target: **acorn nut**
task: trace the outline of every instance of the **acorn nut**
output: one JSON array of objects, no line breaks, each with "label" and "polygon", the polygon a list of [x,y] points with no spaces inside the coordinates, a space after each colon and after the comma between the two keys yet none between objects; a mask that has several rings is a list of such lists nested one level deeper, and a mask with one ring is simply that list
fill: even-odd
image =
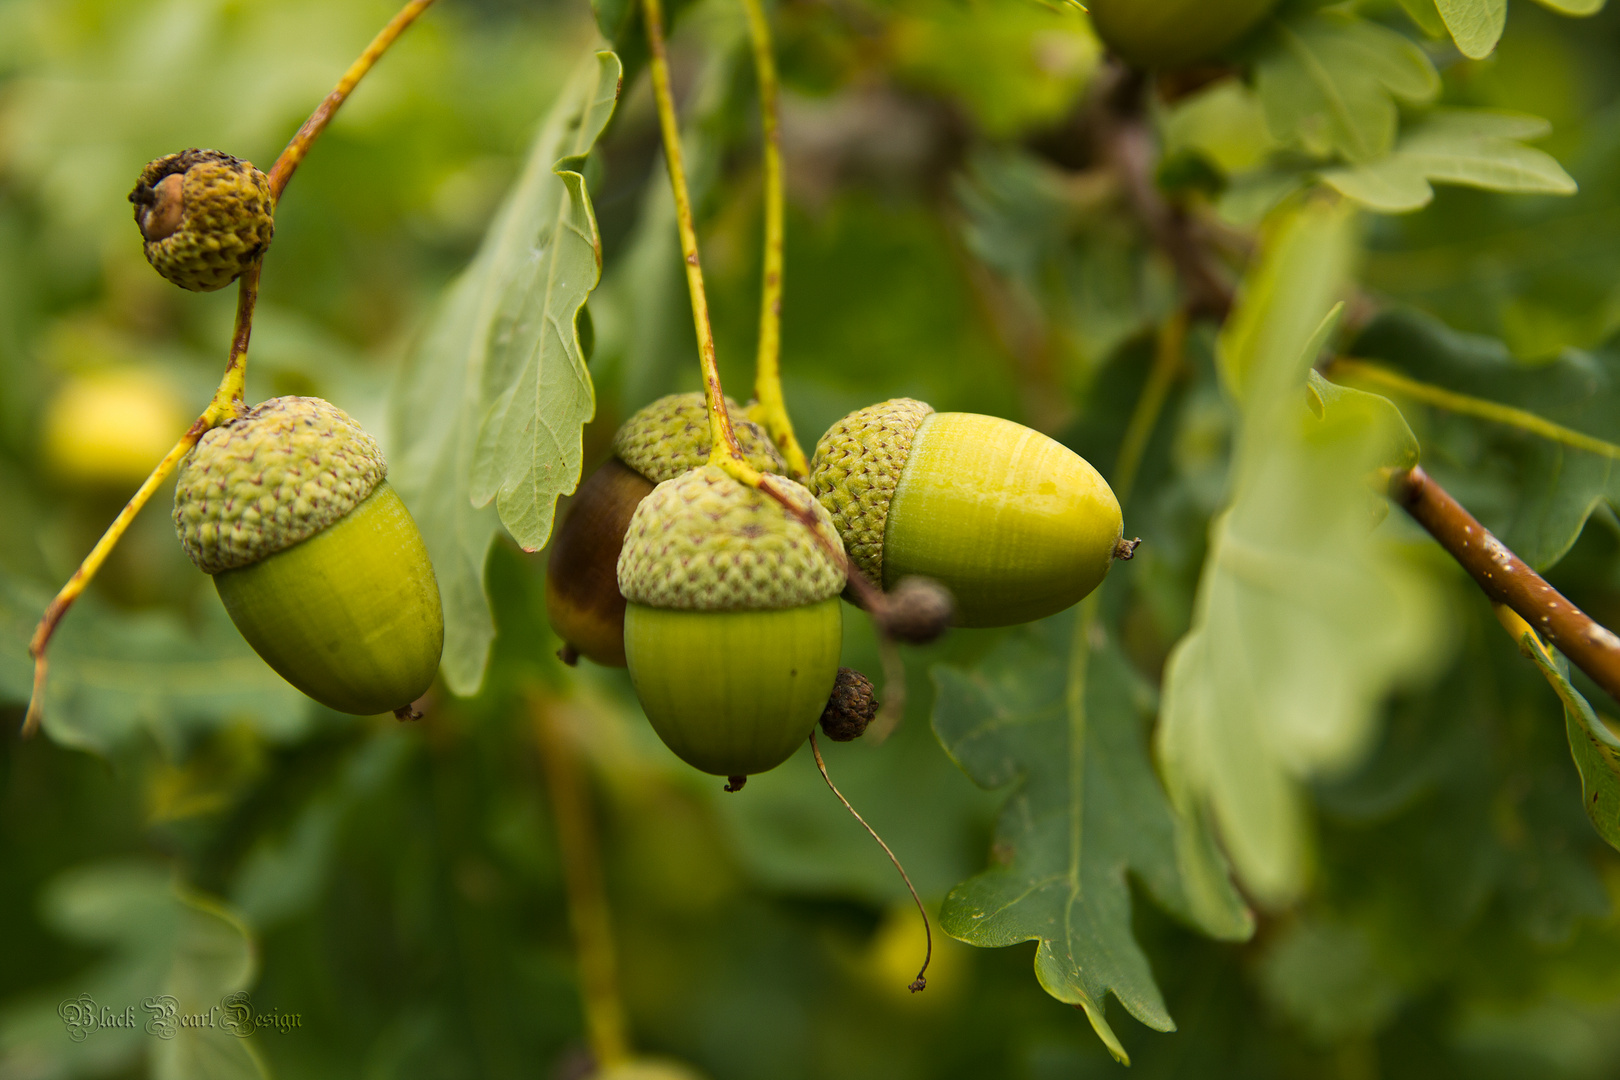
[{"label": "acorn nut", "polygon": [[1237,41],[1277,5],[1278,0],[1089,0],[1086,6],[1099,37],[1114,52],[1139,67],[1151,69],[1176,68],[1214,55]]},{"label": "acorn nut", "polygon": [[970,413],[938,413],[921,401],[895,398],[850,414],[832,426],[817,445],[808,486],[831,514],[854,566],[887,591],[914,574],[932,580],[947,589],[956,602],[956,625],[974,627],[1009,625],[1038,619],[1068,608],[1100,584],[1121,547],[1122,509],[1103,477],[1083,458],[1043,434],[1005,419]]},{"label": "acorn nut", "polygon": [[263,402],[242,416],[208,431],[182,462],[176,487],[174,520],[182,545],[193,562],[212,577],[223,604],[245,639],[286,680],[308,696],[337,711],[365,715],[393,711],[401,715],[433,682],[443,646],[443,617],[436,578],[415,522],[385,478],[387,467],[374,440],[342,410],[318,398],[282,397]]},{"label": "acorn nut", "polygon": [[[546,581],[546,600],[549,622],[565,643],[564,659],[580,654],[606,666],[625,666],[624,635],[625,602],[617,583],[617,565],[626,530],[637,506],[656,485],[706,463],[710,452],[709,425],[703,393],[681,393],[660,398],[632,415],[616,432],[612,456],[580,485],[549,544]],[[749,463],[762,472],[783,473],[787,467],[771,441],[729,397],[726,403],[739,442]]]},{"label": "acorn nut", "polygon": [[[839,594],[846,582],[841,561],[776,500],[738,482],[717,466],[704,465],[658,485],[635,509],[616,571],[626,601],[624,644],[632,684],[651,724],[672,752],[701,771],[732,778],[733,791],[747,775],[770,770],[787,759],[807,738],[821,716],[836,682],[843,633]],[[777,482],[815,516],[820,534],[833,551],[842,551],[830,518],[801,485],[781,478]]]},{"label": "acorn nut", "polygon": [[193,148],[149,162],[129,196],[143,238],[146,258],[163,277],[188,290],[206,292],[223,288],[261,257],[270,245],[274,231],[274,202],[266,175],[246,161],[218,151]]}]

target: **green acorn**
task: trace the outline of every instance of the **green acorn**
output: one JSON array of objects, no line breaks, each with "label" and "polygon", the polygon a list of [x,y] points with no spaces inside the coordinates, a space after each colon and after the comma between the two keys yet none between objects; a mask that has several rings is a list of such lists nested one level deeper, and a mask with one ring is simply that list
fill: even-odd
[{"label": "green acorn", "polygon": [[203,292],[218,290],[233,281],[268,249],[274,234],[274,204],[267,176],[248,162],[218,151],[193,148],[149,162],[130,195],[148,261],[162,276],[188,290]]},{"label": "green acorn", "polygon": [[391,711],[401,714],[431,686],[443,646],[443,619],[437,581],[416,524],[385,478],[387,467],[374,440],[342,410],[318,398],[282,397],[265,401],[242,416],[208,431],[180,465],[173,518],[182,544],[192,561],[212,577],[224,605],[243,636],[278,674],[307,695],[337,711],[365,715]]},{"label": "green acorn", "polygon": [[[804,742],[824,711],[838,676],[842,620],[839,594],[846,582],[840,563],[802,523],[772,498],[737,482],[717,466],[702,466],[658,485],[635,510],[618,563],[618,585],[627,602],[623,639],[632,683],[653,728],[676,755],[702,771],[738,779],[780,765]],[[835,551],[841,550],[830,518],[802,486],[782,478],[781,485],[815,515],[821,535]]]},{"label": "green acorn", "polygon": [[1277,5],[1278,0],[1090,0],[1086,5],[1097,33],[1111,50],[1137,66],[1151,69],[1180,67],[1214,55],[1237,41]]},{"label": "green acorn", "polygon": [[894,399],[854,412],[834,424],[817,444],[808,487],[831,514],[854,566],[886,591],[913,574],[939,582],[955,597],[957,625],[976,627],[1009,625],[1046,617],[1075,603],[1099,585],[1116,557],[1128,557],[1130,545],[1122,541],[1122,512],[1108,484],[1089,463],[1049,437],[1007,420],[972,413],[938,413],[920,400]]},{"label": "green acorn", "polygon": [[[617,567],[625,533],[635,509],[656,485],[706,463],[710,449],[709,428],[704,397],[702,393],[681,393],[660,398],[632,415],[616,432],[612,456],[582,483],[549,544],[546,584],[547,617],[570,654],[583,655],[605,666],[624,666],[624,599],[618,591]],[[739,442],[750,464],[762,472],[784,473],[786,466],[770,439],[728,397],[727,406]]]}]

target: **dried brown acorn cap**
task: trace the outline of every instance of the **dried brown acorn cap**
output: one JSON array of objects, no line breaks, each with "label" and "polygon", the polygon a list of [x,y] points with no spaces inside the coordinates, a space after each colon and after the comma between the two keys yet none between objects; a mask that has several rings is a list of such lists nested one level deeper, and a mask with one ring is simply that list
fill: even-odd
[{"label": "dried brown acorn cap", "polygon": [[[638,506],[628,528],[618,565],[618,585],[627,602],[656,608],[711,611],[784,609],[815,603],[838,595],[846,582],[841,566],[800,520],[769,496],[740,483],[717,466],[706,465],[658,485]],[[841,546],[830,518],[804,487],[782,477],[776,481],[816,516],[823,537],[837,551]]]},{"label": "dried brown acorn cap", "polygon": [[[710,432],[704,394],[694,392],[667,395],[638,410],[617,431],[612,447],[615,456],[656,485],[706,464],[710,454]],[[729,396],[725,402],[739,443],[749,464],[760,472],[786,474],[786,463],[770,439]]]},{"label": "dried brown acorn cap", "polygon": [[145,254],[150,264],[169,280],[191,291],[214,291],[230,283],[266,251],[274,235],[274,204],[267,176],[248,162],[218,151],[193,148],[148,162],[129,197],[145,242]]},{"label": "dried brown acorn cap", "polygon": [[913,399],[898,397],[852,412],[829,428],[817,445],[807,486],[828,511],[844,541],[849,558],[868,580],[882,587],[883,579],[883,551],[888,511],[920,425],[935,411],[929,404]]},{"label": "dried brown acorn cap", "polygon": [[210,575],[249,565],[323,531],[368,497],[386,477],[386,464],[375,441],[344,411],[319,398],[283,397],[266,400],[241,417],[209,430],[186,457],[179,470],[175,497],[174,520],[182,545],[194,563]]}]

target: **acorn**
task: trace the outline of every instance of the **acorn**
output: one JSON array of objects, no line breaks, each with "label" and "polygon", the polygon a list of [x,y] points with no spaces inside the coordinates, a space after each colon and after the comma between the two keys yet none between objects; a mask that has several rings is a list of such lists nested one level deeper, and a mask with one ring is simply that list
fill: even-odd
[{"label": "acorn", "polygon": [[242,635],[275,671],[308,696],[337,711],[363,715],[392,711],[401,716],[432,684],[443,646],[443,618],[437,582],[418,528],[386,478],[386,464],[374,440],[342,410],[319,398],[281,397],[262,402],[242,416],[209,430],[181,463],[175,495],[174,520],[182,545],[194,564],[212,576],[220,598]]},{"label": "acorn", "polygon": [[749,775],[771,769],[794,754],[821,717],[836,683],[842,638],[841,591],[845,585],[841,546],[829,516],[802,486],[784,478],[777,481],[802,510],[813,514],[821,539],[776,500],[738,482],[717,466],[705,465],[660,484],[636,507],[617,566],[618,587],[627,601],[623,642],[632,683],[650,723],[673,753],[702,771],[731,778],[732,791]]},{"label": "acorn", "polygon": [[808,486],[832,516],[853,565],[887,591],[912,574],[934,580],[955,597],[957,626],[1003,626],[1039,619],[1069,607],[1097,587],[1116,558],[1128,557],[1119,503],[1103,477],[1083,458],[1045,435],[1008,420],[973,413],[939,413],[916,399],[892,399],[849,414],[830,428],[817,445]]},{"label": "acorn", "polygon": [[[564,659],[582,655],[606,666],[626,666],[623,638],[625,602],[617,586],[617,567],[625,532],[638,504],[659,484],[707,462],[710,449],[708,418],[703,393],[681,393],[660,398],[632,415],[615,433],[612,456],[582,483],[549,544],[546,584],[548,620],[565,643]],[[739,443],[751,465],[762,472],[783,473],[787,467],[770,438],[729,397],[726,402]]]},{"label": "acorn", "polygon": [[206,292],[225,287],[264,254],[274,237],[274,201],[267,176],[250,163],[219,151],[193,148],[147,163],[130,197],[148,261],[163,277],[188,290]]},{"label": "acorn", "polygon": [[1277,5],[1278,0],[1090,0],[1086,5],[1099,38],[1114,52],[1138,67],[1153,69],[1181,67],[1216,54],[1237,41]]}]

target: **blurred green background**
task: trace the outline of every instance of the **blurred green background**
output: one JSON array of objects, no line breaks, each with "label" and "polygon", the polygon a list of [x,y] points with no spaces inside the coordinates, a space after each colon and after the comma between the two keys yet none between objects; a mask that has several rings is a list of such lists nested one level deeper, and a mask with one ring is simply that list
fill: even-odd
[{"label": "blurred green background", "polygon": [[[1033,946],[972,950],[937,931],[927,993],[907,994],[923,942],[906,894],[882,855],[825,790],[805,752],[732,797],[670,756],[643,721],[623,672],[558,664],[541,597],[544,558],[498,543],[487,570],[499,635],[478,697],[436,694],[423,724],[337,716],[303,700],[253,657],[173,538],[165,491],[143,515],[61,632],[52,676],[61,684],[49,738],[18,737],[29,681],[25,642],[44,603],[212,390],[225,355],[235,293],[182,294],[146,267],[125,196],[145,161],[188,146],[218,147],[264,166],[394,8],[380,0],[0,0],[0,862],[0,1077],[577,1078],[591,1073],[557,833],[538,733],[556,731],[573,747],[595,821],[632,1044],[714,1078],[1098,1077],[1118,1070],[1078,1010],[1054,1001],[1030,975]],[[1131,918],[1180,1030],[1166,1036],[1110,1011],[1139,1075],[1189,1077],[1607,1077],[1620,1075],[1620,863],[1585,819],[1556,701],[1453,567],[1400,532],[1445,607],[1449,637],[1384,710],[1369,744],[1311,787],[1310,890],[1240,945],[1206,941],[1133,892]],[[1109,474],[1149,365],[1152,330],[1175,305],[1174,275],[1131,225],[1070,128],[1101,54],[1082,17],[1062,4],[786,0],[776,8],[790,193],[783,358],[787,396],[805,442],[846,411],[898,394],[1019,419],[1061,438]],[[280,207],[252,342],[249,395],[320,394],[390,444],[390,383],[438,294],[471,257],[555,95],[598,32],[584,0],[441,0],[378,66],[303,165]],[[1418,215],[1368,220],[1362,282],[1370,294],[1542,360],[1568,347],[1603,349],[1620,312],[1620,12],[1575,23],[1516,0],[1497,56],[1467,63],[1434,42],[1448,102],[1531,111],[1554,122],[1547,148],[1583,185],[1563,202],[1447,190]],[[616,423],[658,394],[697,387],[693,342],[645,73],[632,73],[588,177],[603,237],[604,283],[592,299],[598,418],[585,430],[587,469],[603,457]],[[955,631],[940,645],[906,651],[906,720],[889,741],[826,748],[832,775],[901,857],[930,907],[987,863],[1002,793],[982,791],[946,756],[931,729],[934,664],[984,671],[1071,632],[1072,613],[1032,631]],[[1112,579],[1103,602],[1144,688],[1188,625],[1210,517],[1223,500],[1234,415],[1215,378],[1210,328],[1197,326],[1126,512],[1145,556]],[[758,302],[760,214],[757,107],[740,10],[728,0],[684,6],[673,43],[723,371],[734,397],[747,396]],[[246,988],[257,1011],[298,1015],[298,1026],[183,1054],[136,1029],[69,1039],[57,1006],[81,994],[122,1007],[169,985],[208,1001]],[[1532,451],[1416,406],[1406,410],[1437,476],[1499,530],[1543,481]],[[1620,521],[1600,507],[1553,578],[1611,627],[1620,611]],[[1196,191],[1254,148],[1175,143],[1170,116],[1162,185]],[[845,664],[882,671],[870,627],[850,612]],[[1392,3],[1359,6],[1411,34]]]}]

